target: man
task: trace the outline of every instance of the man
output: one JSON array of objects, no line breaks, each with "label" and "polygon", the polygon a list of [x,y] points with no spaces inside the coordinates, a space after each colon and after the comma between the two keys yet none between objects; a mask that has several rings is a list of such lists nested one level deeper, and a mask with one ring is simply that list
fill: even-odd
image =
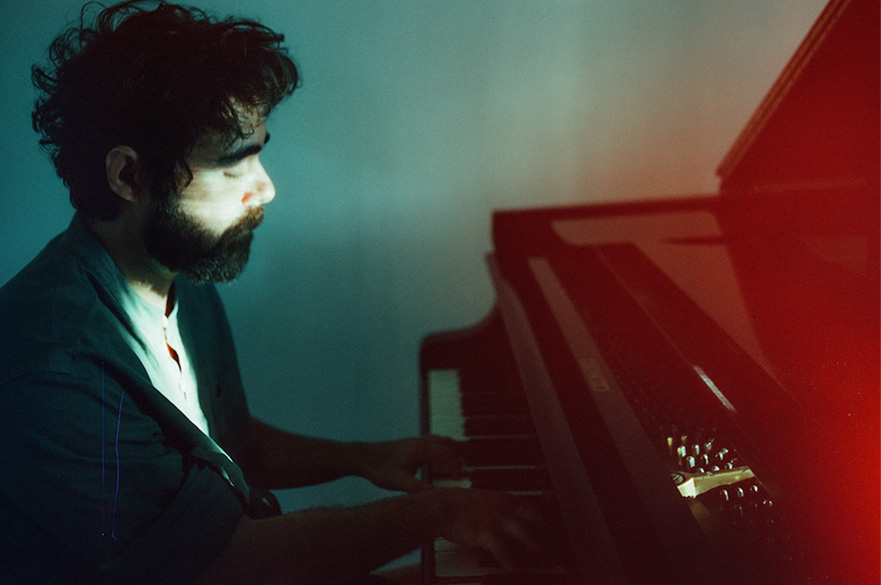
[{"label": "man", "polygon": [[[281,45],[283,37],[252,21],[214,20],[200,11],[167,4],[134,1],[104,9],[91,26],[84,21],[53,41],[50,66],[34,69],[33,79],[40,92],[32,119],[77,211],[68,229],[0,290],[0,568],[6,583],[341,583],[354,581],[435,536],[490,550],[504,566],[514,567],[521,550],[536,549],[532,525],[540,519],[532,509],[504,494],[458,489],[432,489],[412,476],[421,464],[457,465],[453,442],[435,436],[372,444],[336,442],[297,436],[269,426],[249,416],[226,316],[211,282],[235,279],[247,261],[252,234],[276,192],[258,157],[269,139],[267,116],[297,85],[297,69]],[[346,475],[361,475],[381,487],[410,493],[361,507],[281,513],[270,491],[331,480]]]}]

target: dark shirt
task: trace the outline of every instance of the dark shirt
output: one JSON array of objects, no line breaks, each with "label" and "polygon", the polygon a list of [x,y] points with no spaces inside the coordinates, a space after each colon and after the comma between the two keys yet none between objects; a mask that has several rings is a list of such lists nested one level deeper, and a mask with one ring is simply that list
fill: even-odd
[{"label": "dark shirt", "polygon": [[133,292],[102,245],[75,216],[69,228],[51,242],[30,264],[0,289],[0,543],[0,579],[5,583],[189,583],[221,552],[243,514],[264,515],[244,477],[254,446],[253,431],[225,311],[213,286],[197,286],[178,278],[175,284],[180,332],[196,374],[200,403],[209,424],[209,439],[154,387],[135,350],[144,340],[125,310]]}]

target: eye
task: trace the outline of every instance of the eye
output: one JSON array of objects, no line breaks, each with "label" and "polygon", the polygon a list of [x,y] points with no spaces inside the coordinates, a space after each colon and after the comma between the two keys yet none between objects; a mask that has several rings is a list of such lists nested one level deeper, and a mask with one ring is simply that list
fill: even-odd
[{"label": "eye", "polygon": [[241,178],[245,174],[247,161],[244,159],[234,164],[227,167],[223,171],[223,175],[227,178],[234,179]]}]

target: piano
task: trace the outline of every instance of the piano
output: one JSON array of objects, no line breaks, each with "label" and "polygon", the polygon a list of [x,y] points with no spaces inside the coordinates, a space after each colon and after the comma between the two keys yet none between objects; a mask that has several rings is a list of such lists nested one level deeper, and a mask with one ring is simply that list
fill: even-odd
[{"label": "piano", "polygon": [[[462,441],[469,485],[516,492],[550,503],[560,523],[559,561],[553,566],[508,576],[480,555],[439,540],[422,550],[426,585],[547,583],[660,584],[879,584],[879,480],[881,476],[879,294],[879,1],[831,0],[719,166],[719,193],[670,199],[495,211],[492,220],[493,249],[486,259],[497,297],[490,314],[471,328],[426,336],[420,351],[423,431],[452,435]],[[430,479],[439,485],[451,481],[437,471]]]}]

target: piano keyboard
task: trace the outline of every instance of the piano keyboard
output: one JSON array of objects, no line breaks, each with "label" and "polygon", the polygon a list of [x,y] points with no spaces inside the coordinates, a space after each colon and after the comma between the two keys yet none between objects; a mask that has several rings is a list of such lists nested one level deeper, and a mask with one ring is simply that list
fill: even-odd
[{"label": "piano keyboard", "polygon": [[[448,436],[462,442],[462,478],[454,479],[442,470],[429,473],[429,480],[437,487],[458,487],[505,491],[523,497],[531,497],[544,504],[552,500],[552,485],[537,436],[525,402],[515,395],[504,391],[462,393],[457,369],[430,370],[427,374],[429,430],[432,434]],[[440,537],[422,551],[427,584],[447,585],[494,584],[514,585],[539,579],[542,584],[570,583],[569,579],[561,566],[533,567],[518,575],[505,574],[488,552],[462,548]]]}]

